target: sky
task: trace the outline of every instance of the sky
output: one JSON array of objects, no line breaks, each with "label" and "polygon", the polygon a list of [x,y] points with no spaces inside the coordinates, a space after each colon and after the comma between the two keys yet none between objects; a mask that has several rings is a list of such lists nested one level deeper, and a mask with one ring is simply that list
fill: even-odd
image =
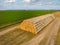
[{"label": "sky", "polygon": [[60,0],[0,0],[0,10],[60,10]]}]

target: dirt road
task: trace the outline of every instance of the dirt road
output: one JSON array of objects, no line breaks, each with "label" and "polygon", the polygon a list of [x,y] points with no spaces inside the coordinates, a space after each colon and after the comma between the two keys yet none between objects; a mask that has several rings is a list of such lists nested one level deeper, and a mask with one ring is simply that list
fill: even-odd
[{"label": "dirt road", "polygon": [[0,32],[0,36],[5,34],[6,33],[15,29],[19,26],[17,25],[6,29],[5,30]]}]

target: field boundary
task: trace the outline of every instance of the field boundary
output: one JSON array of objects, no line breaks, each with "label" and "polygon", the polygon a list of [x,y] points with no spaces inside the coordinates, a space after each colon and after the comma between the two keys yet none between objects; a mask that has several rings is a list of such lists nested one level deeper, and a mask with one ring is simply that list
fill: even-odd
[{"label": "field boundary", "polygon": [[7,27],[15,25],[14,26],[17,24],[19,24],[23,21],[17,21],[19,22],[15,22],[3,25],[0,27],[0,31],[3,31],[3,29],[7,28]]}]

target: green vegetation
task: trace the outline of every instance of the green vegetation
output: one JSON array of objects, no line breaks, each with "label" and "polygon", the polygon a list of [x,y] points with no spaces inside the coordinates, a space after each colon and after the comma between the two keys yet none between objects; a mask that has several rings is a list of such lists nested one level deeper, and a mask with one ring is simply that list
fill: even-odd
[{"label": "green vegetation", "polygon": [[9,24],[15,22],[21,21],[25,19],[33,17],[42,15],[50,13],[55,12],[55,10],[2,10],[4,11],[0,11],[0,27],[4,25]]}]

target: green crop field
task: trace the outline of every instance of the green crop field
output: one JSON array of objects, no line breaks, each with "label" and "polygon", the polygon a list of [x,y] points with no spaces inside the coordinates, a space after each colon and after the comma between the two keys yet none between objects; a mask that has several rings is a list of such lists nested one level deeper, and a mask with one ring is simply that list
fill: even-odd
[{"label": "green crop field", "polygon": [[21,21],[25,19],[33,17],[42,15],[54,12],[57,10],[2,10],[4,11],[0,11],[0,27],[4,25],[16,22]]}]

